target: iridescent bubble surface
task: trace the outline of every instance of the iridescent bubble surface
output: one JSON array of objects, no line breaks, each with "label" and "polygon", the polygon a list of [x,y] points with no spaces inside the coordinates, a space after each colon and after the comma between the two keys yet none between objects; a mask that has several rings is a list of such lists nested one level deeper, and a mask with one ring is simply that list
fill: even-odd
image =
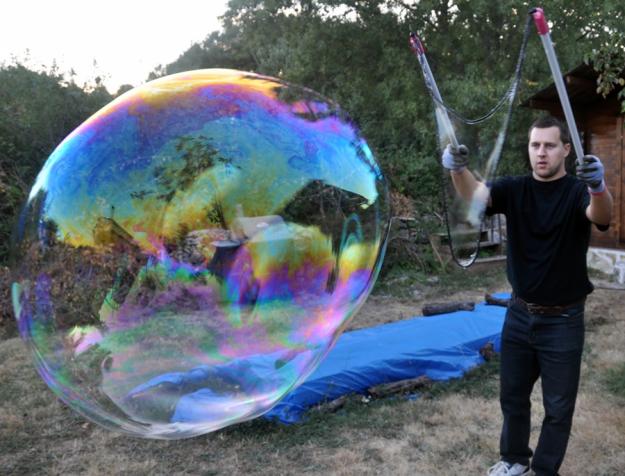
[{"label": "iridescent bubble surface", "polygon": [[38,175],[20,219],[14,253],[13,304],[20,332],[32,353],[37,369],[50,388],[73,409],[103,426],[145,438],[180,438],[194,436],[261,415],[313,371],[372,288],[383,258],[389,217],[386,184],[367,143],[337,106],[312,92],[268,77],[228,70],[199,70],[160,78],[124,94],[83,123],[55,149]]}]

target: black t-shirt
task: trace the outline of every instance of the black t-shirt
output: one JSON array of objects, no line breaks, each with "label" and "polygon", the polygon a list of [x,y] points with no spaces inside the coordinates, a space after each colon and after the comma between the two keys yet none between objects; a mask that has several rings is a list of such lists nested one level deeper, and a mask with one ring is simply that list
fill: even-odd
[{"label": "black t-shirt", "polygon": [[505,177],[494,181],[490,192],[492,204],[486,211],[489,215],[500,213],[506,215],[507,229],[507,275],[514,292],[526,301],[543,305],[562,305],[572,303],[582,299],[593,290],[587,272],[586,257],[590,239],[591,223],[585,214],[590,198],[586,185],[576,178],[568,175],[553,181],[541,182],[529,175],[518,177]]}]

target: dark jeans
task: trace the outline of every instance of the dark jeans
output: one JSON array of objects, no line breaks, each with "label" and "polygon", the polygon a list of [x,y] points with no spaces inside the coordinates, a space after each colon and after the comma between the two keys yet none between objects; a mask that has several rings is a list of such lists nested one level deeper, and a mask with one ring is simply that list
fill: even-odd
[{"label": "dark jeans", "polygon": [[507,462],[528,465],[533,452],[529,447],[530,427],[530,397],[536,378],[541,377],[545,414],[539,439],[531,465],[537,475],[557,475],[565,454],[569,438],[578,388],[582,353],[584,341],[584,308],[583,304],[568,309],[561,315],[545,316],[530,314],[516,304],[511,304],[508,309],[502,333],[500,387],[500,401],[503,414],[503,425],[500,443],[501,458]]}]

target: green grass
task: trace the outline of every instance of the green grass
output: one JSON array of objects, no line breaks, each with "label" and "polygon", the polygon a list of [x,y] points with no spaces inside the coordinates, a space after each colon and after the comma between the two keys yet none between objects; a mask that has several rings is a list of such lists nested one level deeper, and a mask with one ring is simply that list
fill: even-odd
[{"label": "green grass", "polygon": [[411,297],[415,288],[435,287],[437,291],[448,293],[495,287],[507,282],[505,265],[501,264],[479,270],[479,272],[450,265],[446,271],[439,272],[425,273],[417,268],[398,265],[386,270],[383,276],[380,276],[373,290],[373,294],[386,295],[401,298]]},{"label": "green grass", "polygon": [[604,383],[607,390],[618,397],[625,398],[625,364],[620,364],[619,366],[613,367],[606,371],[603,377]]},{"label": "green grass", "polygon": [[457,291],[472,290],[489,287],[497,286],[503,283],[507,282],[506,274],[504,265],[499,265],[488,268],[482,269],[478,271],[474,271],[470,268],[465,270],[460,268],[455,267],[450,271],[439,275],[440,285],[444,291]]},{"label": "green grass", "polygon": [[397,297],[406,297],[410,295],[411,290],[418,286],[423,286],[428,284],[428,278],[432,277],[413,267],[394,266],[388,270],[378,278],[372,292],[373,294],[384,295],[389,295]]},{"label": "green grass", "polygon": [[427,393],[427,396],[433,398],[439,398],[447,394],[457,393],[471,397],[479,397],[488,399],[493,398],[498,398],[499,392],[499,380],[498,380],[500,365],[499,354],[496,354],[491,360],[480,365],[466,372],[463,377],[447,381],[434,383],[431,388]]}]

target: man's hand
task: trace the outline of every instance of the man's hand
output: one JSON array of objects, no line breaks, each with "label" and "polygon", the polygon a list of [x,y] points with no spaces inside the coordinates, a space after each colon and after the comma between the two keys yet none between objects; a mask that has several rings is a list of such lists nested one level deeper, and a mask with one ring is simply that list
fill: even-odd
[{"label": "man's hand", "polygon": [[460,145],[456,148],[449,143],[444,150],[442,156],[442,165],[447,169],[451,171],[460,172],[467,166],[469,151],[465,145]]},{"label": "man's hand", "polygon": [[604,167],[599,158],[593,155],[585,155],[581,161],[577,161],[576,171],[578,178],[586,183],[592,193],[600,193],[605,190],[604,173]]}]

